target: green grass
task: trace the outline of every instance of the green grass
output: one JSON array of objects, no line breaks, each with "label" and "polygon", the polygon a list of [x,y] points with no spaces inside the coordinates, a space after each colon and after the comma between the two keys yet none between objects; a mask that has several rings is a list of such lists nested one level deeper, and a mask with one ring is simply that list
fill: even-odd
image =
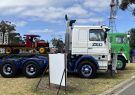
[{"label": "green grass", "polygon": [[[117,73],[113,79],[109,74],[105,73],[98,73],[96,77],[97,78],[91,79],[84,79],[77,77],[79,76],[74,75],[70,75],[68,76],[67,85],[68,85],[67,90],[67,94],[65,95],[96,95],[103,92],[104,91],[108,90],[108,89],[113,87],[123,81],[129,79],[133,74],[134,76],[135,70],[135,64],[128,64],[128,65],[124,71],[118,71],[118,75]],[[45,90],[41,90],[35,91],[35,87],[37,83],[39,80],[39,78],[32,79],[28,79],[24,77],[21,76],[17,78],[4,78],[0,77],[0,95],[56,95],[56,91],[58,90],[54,89],[50,90],[44,87],[44,86],[48,87],[48,75],[47,75],[43,78],[42,82],[39,87],[41,87]],[[62,91],[60,91],[60,95],[62,95],[65,93]]]}]

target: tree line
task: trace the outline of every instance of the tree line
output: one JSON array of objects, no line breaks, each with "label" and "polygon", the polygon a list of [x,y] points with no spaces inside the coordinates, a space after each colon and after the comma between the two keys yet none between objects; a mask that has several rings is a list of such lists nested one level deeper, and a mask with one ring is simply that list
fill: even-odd
[{"label": "tree line", "polygon": [[0,23],[0,32],[1,32],[3,36],[2,35],[3,39],[2,37],[2,43],[4,43],[4,37],[5,33],[8,33],[8,37],[10,37],[7,39],[11,39],[9,41],[10,44],[16,43],[18,43],[23,39],[20,38],[20,34],[15,32],[16,30],[16,25],[11,23],[10,21],[3,21],[3,19]]}]

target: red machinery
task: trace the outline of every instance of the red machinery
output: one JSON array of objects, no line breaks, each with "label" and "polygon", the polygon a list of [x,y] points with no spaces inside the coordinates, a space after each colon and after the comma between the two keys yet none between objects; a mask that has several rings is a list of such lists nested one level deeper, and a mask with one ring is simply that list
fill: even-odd
[{"label": "red machinery", "polygon": [[48,49],[49,51],[49,43],[43,40],[40,40],[39,37],[41,36],[37,35],[24,35],[25,40],[23,41],[26,42],[21,44],[19,43],[15,44],[1,45],[0,44],[0,48],[5,48],[5,53],[8,54],[15,53],[16,54],[20,52],[20,50],[28,50],[26,51],[30,50],[34,50],[34,49],[38,51],[39,51],[40,54],[44,54],[47,53]]}]

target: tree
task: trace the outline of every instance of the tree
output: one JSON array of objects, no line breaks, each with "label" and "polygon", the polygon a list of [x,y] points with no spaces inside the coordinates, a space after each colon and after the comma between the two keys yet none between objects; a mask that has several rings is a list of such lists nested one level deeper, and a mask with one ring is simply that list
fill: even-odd
[{"label": "tree", "polygon": [[9,44],[16,44],[23,43],[22,40],[22,39],[19,33],[9,33],[9,37],[10,41],[9,39]]},{"label": "tree", "polygon": [[135,28],[131,28],[133,29],[129,30],[130,36],[130,41],[129,39],[130,43],[130,47],[133,49],[135,49]]},{"label": "tree", "polygon": [[56,52],[63,52],[64,47],[65,45],[63,41],[61,39],[53,38],[51,41],[53,46],[59,50]]},{"label": "tree", "polygon": [[[129,7],[131,6],[129,5],[135,4],[135,0],[122,0],[120,6],[121,9],[124,10],[125,10]],[[132,14],[135,16],[135,9],[134,7]]]},{"label": "tree", "polygon": [[[0,24],[0,32],[3,32],[3,35],[5,35],[6,32],[11,32],[17,30],[15,28],[16,26],[10,22],[8,21],[1,21]],[[4,36],[3,37],[3,44],[4,42]]]}]

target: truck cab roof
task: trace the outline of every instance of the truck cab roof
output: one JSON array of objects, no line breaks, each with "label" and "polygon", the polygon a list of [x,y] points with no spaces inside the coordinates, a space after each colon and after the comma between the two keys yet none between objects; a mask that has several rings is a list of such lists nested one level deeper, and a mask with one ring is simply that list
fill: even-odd
[{"label": "truck cab roof", "polygon": [[118,33],[120,32],[116,33],[111,33],[113,32],[107,34],[110,36],[127,36],[129,34],[125,33]]},{"label": "truck cab roof", "polygon": [[93,29],[105,29],[107,31],[111,30],[106,26],[91,26],[87,25],[89,26],[84,25],[86,26],[80,25],[76,25],[72,27],[75,28],[79,28],[77,29],[82,28],[88,29],[86,28]]}]

